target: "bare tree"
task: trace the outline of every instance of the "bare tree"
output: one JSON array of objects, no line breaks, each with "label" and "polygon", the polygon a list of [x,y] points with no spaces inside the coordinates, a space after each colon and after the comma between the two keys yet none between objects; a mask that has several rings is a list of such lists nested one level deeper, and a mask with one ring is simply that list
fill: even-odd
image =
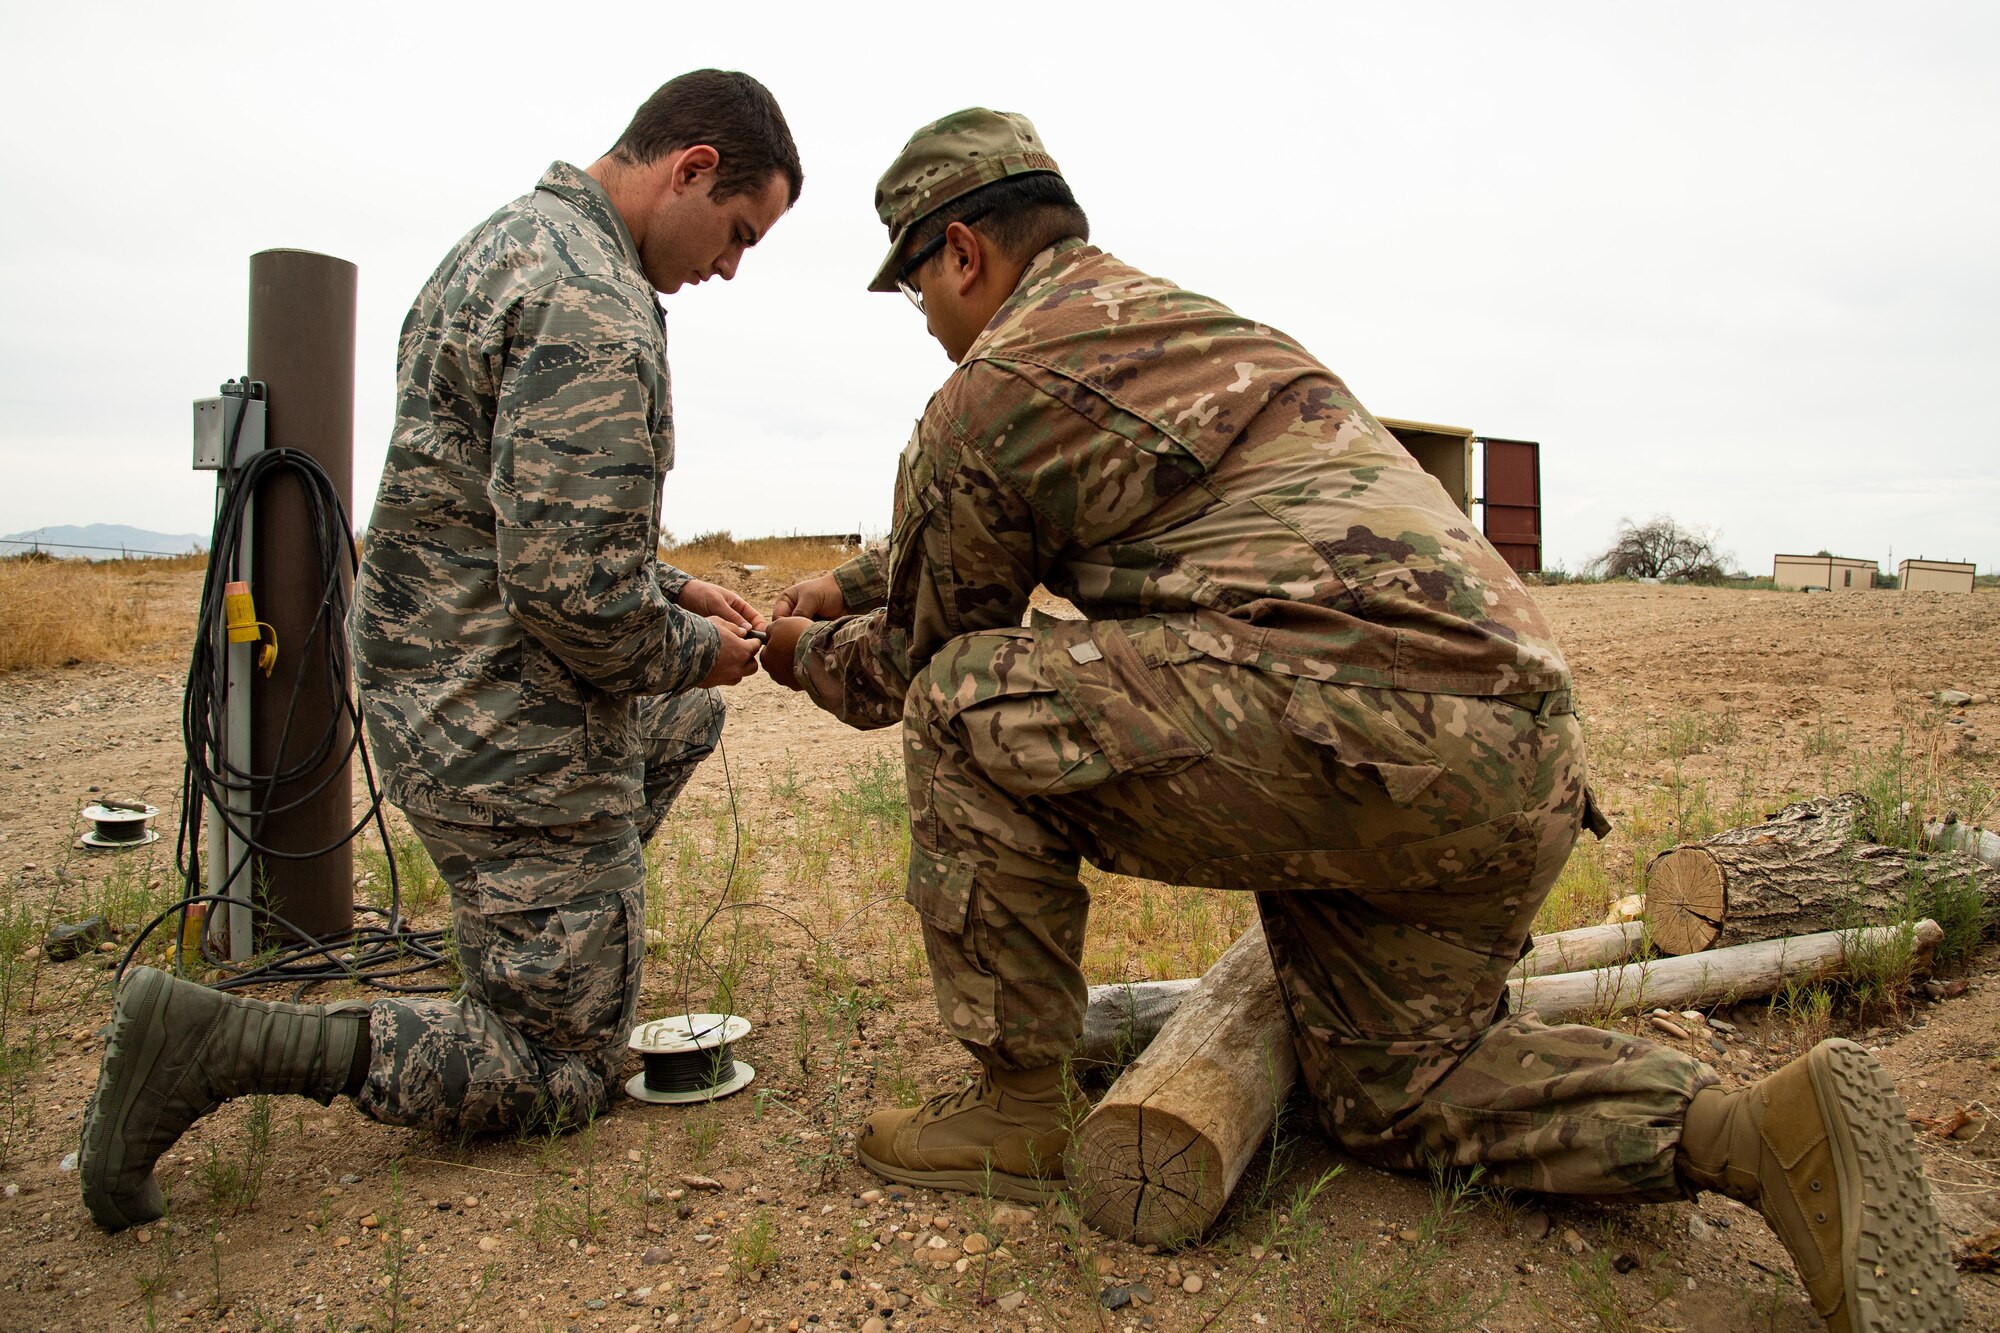
[{"label": "bare tree", "polygon": [[1621,518],[1611,547],[1589,563],[1590,571],[1604,578],[1643,578],[1700,583],[1719,583],[1725,576],[1725,565],[1730,556],[1717,548],[1718,534],[1711,530],[1683,526],[1668,516],[1658,515],[1642,524]]}]

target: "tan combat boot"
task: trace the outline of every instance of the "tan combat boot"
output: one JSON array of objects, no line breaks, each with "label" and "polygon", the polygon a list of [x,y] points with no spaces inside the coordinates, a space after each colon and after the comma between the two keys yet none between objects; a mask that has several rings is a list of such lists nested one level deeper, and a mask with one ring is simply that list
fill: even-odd
[{"label": "tan combat boot", "polygon": [[1710,1087],[1697,1094],[1688,1108],[1675,1167],[1683,1182],[1757,1207],[1790,1252],[1816,1310],[1837,1333],[1942,1333],[1960,1326],[1955,1276],[1903,1107],[1886,1073],[1865,1050],[1851,1041],[1832,1039],[1749,1087],[1727,1092]]},{"label": "tan combat boot", "polygon": [[163,1215],[164,1201],[152,1169],[156,1159],[196,1121],[229,1098],[258,1093],[300,1093],[324,1103],[358,1085],[359,1067],[366,1058],[367,1006],[359,1001],[312,1007],[231,996],[142,965],[131,970],[118,990],[97,1086],[85,1113],[78,1166],[83,1198],[93,1219],[108,1232],[149,1222]]},{"label": "tan combat boot", "polygon": [[876,1111],[866,1118],[855,1150],[862,1165],[889,1180],[916,1186],[981,1194],[1027,1202],[1041,1202],[1062,1186],[1071,1125],[1088,1107],[1064,1065],[1024,1072],[990,1068],[960,1092],[937,1095],[918,1108]]}]

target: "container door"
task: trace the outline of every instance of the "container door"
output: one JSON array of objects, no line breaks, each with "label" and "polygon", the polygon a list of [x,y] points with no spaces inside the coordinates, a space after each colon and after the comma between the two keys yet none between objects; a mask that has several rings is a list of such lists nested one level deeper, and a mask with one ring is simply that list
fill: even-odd
[{"label": "container door", "polygon": [[1542,566],[1542,542],[1538,442],[1480,437],[1483,451],[1484,532],[1491,544],[1516,572],[1538,572]]}]

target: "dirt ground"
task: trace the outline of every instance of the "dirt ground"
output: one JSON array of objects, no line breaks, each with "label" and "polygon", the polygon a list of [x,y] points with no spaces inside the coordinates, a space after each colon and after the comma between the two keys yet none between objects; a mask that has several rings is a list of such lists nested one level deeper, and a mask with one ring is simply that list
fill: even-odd
[{"label": "dirt ground", "polygon": [[[910,909],[892,901],[869,909],[865,930],[810,939],[773,919],[765,929],[755,1030],[737,1052],[761,1071],[751,1091],[700,1109],[619,1104],[581,1135],[460,1143],[366,1122],[349,1107],[275,1098],[261,1129],[241,1102],[204,1119],[160,1165],[174,1201],[168,1222],[107,1238],[88,1221],[67,1163],[96,1071],[110,988],[105,956],[64,963],[14,961],[39,989],[23,1028],[41,1042],[33,1075],[4,1108],[6,1155],[0,1162],[0,1329],[111,1327],[712,1330],[1374,1328],[1797,1330],[1817,1328],[1783,1252],[1754,1213],[1721,1198],[1651,1206],[1451,1191],[1376,1171],[1330,1150],[1303,1129],[1287,1133],[1278,1162],[1254,1161],[1231,1209],[1201,1246],[1157,1254],[1072,1231],[1061,1214],[884,1185],[851,1163],[848,1136],[869,1105],[954,1085],[969,1063],[935,1027],[929,983],[912,960]],[[1900,742],[1924,775],[1925,797],[1991,823],[2000,773],[2000,705],[1937,708],[1936,690],[2000,696],[2000,595],[1783,594],[1615,585],[1538,589],[1575,669],[1596,782],[1620,829],[1600,851],[1608,896],[1629,890],[1634,859],[1671,839],[1699,803],[1711,820],[1760,815],[1793,796],[1839,791]],[[169,806],[178,789],[180,668],[172,664],[0,676],[0,874],[18,903],[65,902],[115,871],[71,848],[83,804],[113,790]],[[724,767],[707,763],[683,800],[691,826],[756,832],[768,865],[756,892],[808,922],[831,894],[864,898],[879,886],[835,853],[828,873],[784,873],[785,850],[897,751],[894,733],[852,734],[760,676],[732,694]],[[1968,983],[1946,999],[1919,993],[1898,1013],[1835,1011],[1831,1024],[1877,1051],[1915,1117],[2000,1107],[2000,947],[1989,944],[1947,979]],[[1954,1241],[2000,1228],[2000,1129],[1965,1139],[1919,1130],[1923,1158]],[[1737,1031],[1696,1025],[1689,1042],[1731,1082],[1753,1078],[1795,1055],[1801,1031],[1756,1002],[1713,1013]],[[1963,1273],[1966,1328],[2000,1328],[2000,1277]],[[120,883],[172,884],[170,816],[167,843],[125,857]],[[650,960],[646,1009],[667,1013],[673,963]],[[249,1207],[230,1174],[261,1173]],[[1328,1171],[1337,1171],[1303,1208],[1291,1201]]]}]

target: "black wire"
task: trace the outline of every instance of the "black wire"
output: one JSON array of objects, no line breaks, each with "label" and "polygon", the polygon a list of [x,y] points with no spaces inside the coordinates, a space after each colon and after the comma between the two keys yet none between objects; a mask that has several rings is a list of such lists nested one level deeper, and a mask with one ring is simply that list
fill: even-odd
[{"label": "black wire", "polygon": [[[232,963],[213,948],[218,912],[210,911],[197,945],[201,962],[224,975],[210,984],[221,991],[267,983],[297,983],[297,995],[325,982],[348,981],[399,994],[440,993],[453,988],[443,984],[410,985],[398,979],[445,964],[442,930],[410,930],[401,915],[398,871],[357,700],[353,696],[347,636],[348,589],[359,568],[347,513],[334,483],[315,459],[296,449],[268,448],[236,467],[237,438],[247,411],[239,414],[228,446],[185,691],[182,722],[185,755],[175,866],[183,881],[183,896],[139,930],[119,962],[120,977],[148,936],[170,918],[179,917],[173,968],[185,973],[188,915],[197,903],[246,908],[294,940],[265,952],[249,966]],[[296,674],[269,772],[255,772],[249,756],[229,755],[216,767],[226,729],[225,668],[228,648],[224,593],[239,557],[253,496],[283,476],[297,483],[310,513],[307,532],[322,591],[304,643],[285,647],[305,664]],[[251,895],[232,897],[231,888],[259,859],[306,860],[329,854],[373,824],[380,839],[389,876],[390,907],[358,906],[357,913],[382,919],[324,939],[311,935]],[[341,776],[358,756],[370,801],[348,832],[326,847],[301,852],[277,849],[262,841],[266,823],[309,802]],[[285,763],[303,687],[315,665],[336,710],[302,759]],[[247,853],[226,875],[219,894],[207,890],[200,850],[205,808],[213,808]],[[324,766],[324,776],[280,803],[278,789],[302,783]],[[209,857],[227,855],[222,847],[210,846]]]}]

